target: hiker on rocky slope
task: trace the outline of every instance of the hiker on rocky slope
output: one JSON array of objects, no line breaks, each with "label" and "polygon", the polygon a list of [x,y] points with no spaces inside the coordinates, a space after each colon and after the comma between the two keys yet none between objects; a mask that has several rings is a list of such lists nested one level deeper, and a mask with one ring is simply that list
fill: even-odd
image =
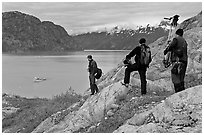
[{"label": "hiker on rocky slope", "polygon": [[91,95],[94,95],[95,91],[97,93],[98,92],[98,88],[96,84],[95,83],[96,80],[95,75],[97,72],[97,68],[98,70],[96,61],[94,61],[91,55],[88,55],[87,58],[89,62],[88,67],[89,77],[90,83]]},{"label": "hiker on rocky slope", "polygon": [[[146,94],[146,83],[147,83],[146,79],[146,75],[147,67],[149,67],[150,62],[152,61],[151,56],[151,52],[149,46],[146,45],[146,40],[145,38],[141,38],[139,41],[140,45],[135,48],[127,55],[125,61],[124,59],[124,64],[127,64],[127,68],[125,69],[125,73],[124,82],[121,83],[127,87],[129,86],[130,78],[130,76],[131,72],[136,71],[138,71],[140,76],[141,84],[141,94],[144,95]],[[128,64],[132,56],[135,56],[135,63],[133,64]]]},{"label": "hiker on rocky slope", "polygon": [[171,25],[174,27],[178,26],[177,25],[177,23],[179,19],[178,20],[179,16],[180,15],[175,15],[171,18],[173,18]]},{"label": "hiker on rocky slope", "polygon": [[178,23],[177,23],[179,19],[177,19],[181,16],[177,15],[172,16],[174,17],[167,18],[163,18],[168,20],[170,21],[171,19],[172,21],[170,25],[173,27],[176,27]]},{"label": "hiker on rocky slope", "polygon": [[186,71],[187,65],[187,58],[188,60],[187,51],[187,43],[185,39],[183,37],[183,29],[178,29],[176,32],[176,37],[174,38],[173,39],[169,46],[164,50],[164,55],[165,55],[170,51],[172,51],[171,61],[172,61],[173,66],[171,70],[171,75],[172,81],[174,85],[175,92],[179,92],[185,89],[184,84],[184,79]]}]

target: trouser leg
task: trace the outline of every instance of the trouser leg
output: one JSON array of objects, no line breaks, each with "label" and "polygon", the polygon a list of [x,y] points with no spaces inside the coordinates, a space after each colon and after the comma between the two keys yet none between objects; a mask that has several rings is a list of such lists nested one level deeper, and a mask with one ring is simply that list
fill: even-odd
[{"label": "trouser leg", "polygon": [[184,82],[179,83],[181,84],[180,89],[180,91],[185,90]]},{"label": "trouser leg", "polygon": [[187,66],[187,62],[182,65],[182,69],[180,75],[181,73],[180,77],[181,83],[181,91],[184,90],[185,90],[185,85],[184,80]]},{"label": "trouser leg", "polygon": [[183,91],[185,89],[184,84],[184,82],[182,82],[178,84],[177,85],[178,89],[177,87],[177,92]]},{"label": "trouser leg", "polygon": [[180,92],[181,86],[181,84],[179,83],[174,83],[174,85],[175,93]]},{"label": "trouser leg", "polygon": [[147,81],[146,80],[146,68],[139,70],[139,72],[141,83],[141,94],[146,94],[147,93],[146,88]]},{"label": "trouser leg", "polygon": [[176,93],[181,91],[182,87],[182,84],[180,83],[182,83],[180,79],[180,75],[178,74],[179,75],[171,74],[173,85],[174,83],[174,89]]},{"label": "trouser leg", "polygon": [[91,94],[94,94],[95,90],[95,80],[94,75],[90,75],[89,77],[90,83]]},{"label": "trouser leg", "polygon": [[[181,85],[181,77],[180,73],[178,74],[174,74],[174,71],[173,73],[171,69],[171,78],[174,85],[174,89],[176,93],[180,91],[181,87],[180,89]],[[174,66],[175,66],[175,65],[174,64]]]},{"label": "trouser leg", "polygon": [[179,92],[183,90],[185,90],[185,88],[184,83],[185,85],[184,81],[187,65],[187,63],[183,63],[181,69],[181,70],[178,75],[177,73],[176,75],[172,73],[171,75],[172,77],[172,82],[174,83],[175,91],[175,92]]},{"label": "trouser leg", "polygon": [[126,68],[125,71],[124,83],[127,84],[129,84],[131,71],[130,70],[129,68]]},{"label": "trouser leg", "polygon": [[174,84],[175,92],[177,92],[181,91],[185,89],[184,84],[184,80],[187,66],[187,62],[183,62],[185,63],[182,63],[180,72],[177,74],[173,74],[172,70],[171,72],[171,76],[173,84]]},{"label": "trouser leg", "polygon": [[96,84],[94,84],[95,92],[98,93],[99,91],[99,90]]},{"label": "trouser leg", "polygon": [[125,84],[129,84],[130,80],[130,76],[131,72],[136,71],[138,70],[138,66],[135,62],[135,64],[127,66],[126,70],[125,68],[125,73],[124,82]]}]

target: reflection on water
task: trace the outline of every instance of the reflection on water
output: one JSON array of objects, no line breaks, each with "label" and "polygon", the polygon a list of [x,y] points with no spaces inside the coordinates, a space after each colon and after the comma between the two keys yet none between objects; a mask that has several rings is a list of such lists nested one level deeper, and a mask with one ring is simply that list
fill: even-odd
[{"label": "reflection on water", "polygon": [[[106,73],[117,65],[128,52],[123,51],[111,52],[70,52],[66,54],[60,55],[47,55],[43,54],[33,55],[8,55],[2,54],[2,91],[7,93],[19,95],[29,97],[51,97],[55,95],[66,91],[71,86],[75,91],[79,93],[83,93],[89,86],[87,67],[88,63],[86,56],[89,54],[93,55],[93,59],[96,60],[99,67],[102,68],[103,72]],[[34,82],[34,77],[39,77],[46,78],[46,81],[38,82]]]}]

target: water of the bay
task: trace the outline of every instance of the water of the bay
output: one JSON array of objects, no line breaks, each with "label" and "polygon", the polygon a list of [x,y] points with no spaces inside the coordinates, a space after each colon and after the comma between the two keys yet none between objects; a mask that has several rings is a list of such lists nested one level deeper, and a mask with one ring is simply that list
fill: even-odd
[{"label": "water of the bay", "polygon": [[[47,55],[43,54],[39,55],[16,55],[2,54],[2,92],[28,97],[44,97],[49,98],[67,91],[70,87],[78,93],[83,94],[84,91],[88,89],[89,85],[88,75],[87,68],[88,62],[86,57],[89,53],[92,55],[94,60],[96,60],[98,67],[102,68],[103,72],[106,73],[117,66],[118,63],[124,58],[128,51],[85,51],[81,52],[69,52],[65,54],[61,55]],[[46,78],[46,80],[41,82],[34,82],[34,77],[39,77]]]}]

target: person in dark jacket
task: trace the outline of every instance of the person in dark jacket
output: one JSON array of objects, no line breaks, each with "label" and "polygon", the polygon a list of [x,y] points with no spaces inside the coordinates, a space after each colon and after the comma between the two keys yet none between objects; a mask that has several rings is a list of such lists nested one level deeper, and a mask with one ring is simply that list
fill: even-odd
[{"label": "person in dark jacket", "polygon": [[[126,61],[128,61],[132,58],[131,57],[135,56],[135,62],[136,63],[127,65],[127,69],[126,67],[125,72],[124,82],[121,83],[127,87],[129,86],[130,78],[130,76],[131,72],[136,71],[138,71],[140,76],[141,84],[141,94],[144,95],[146,94],[146,83],[147,83],[146,79],[146,75],[147,67],[150,65],[145,65],[141,64],[140,60],[141,54],[141,47],[144,46],[145,48],[149,48],[150,49],[145,43],[146,43],[146,39],[145,38],[141,38],[139,41],[140,45],[133,49],[126,57]],[[151,51],[150,53],[150,63],[151,61]]]},{"label": "person in dark jacket", "polygon": [[178,20],[179,16],[180,15],[175,15],[171,18],[173,19],[171,25],[174,27],[178,26],[177,25],[177,23],[179,19]]},{"label": "person in dark jacket", "polygon": [[171,21],[172,19],[171,26],[175,27],[179,24],[177,23],[179,19],[177,19],[181,16],[177,15],[172,16],[174,17],[166,18],[166,17],[163,19],[168,19],[166,20]]},{"label": "person in dark jacket", "polygon": [[[173,65],[174,65],[171,71],[172,83],[173,81],[175,92],[179,92],[185,89],[184,84],[184,79],[186,71],[187,65],[188,56],[187,55],[187,43],[185,39],[183,37],[183,29],[178,29],[176,32],[176,37],[174,38],[173,39],[169,46],[164,50],[164,55],[166,55],[170,50],[172,53],[172,55],[171,60]],[[178,70],[178,64],[179,66],[179,72],[174,72],[176,71],[174,69]]]},{"label": "person in dark jacket", "polygon": [[96,81],[95,75],[97,71],[97,65],[96,61],[94,61],[91,55],[88,55],[87,58],[89,62],[88,67],[89,77],[90,83],[91,95],[94,95],[95,91],[97,93],[98,92],[98,88],[96,84],[95,83],[95,79]]}]

